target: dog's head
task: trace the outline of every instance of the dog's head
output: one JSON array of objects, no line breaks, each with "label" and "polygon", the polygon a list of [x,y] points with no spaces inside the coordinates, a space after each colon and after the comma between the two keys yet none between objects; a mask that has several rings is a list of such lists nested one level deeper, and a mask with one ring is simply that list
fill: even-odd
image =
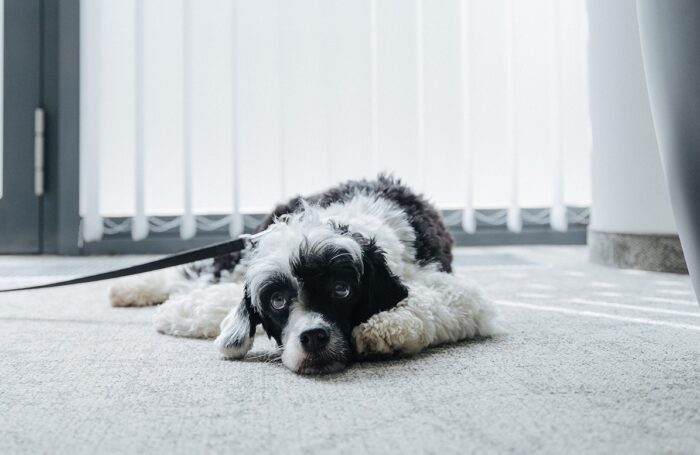
[{"label": "dog's head", "polygon": [[227,356],[240,358],[250,349],[256,325],[262,324],[267,334],[275,339],[282,350],[282,363],[293,371],[301,373],[326,373],[341,370],[352,361],[351,331],[354,327],[370,318],[374,314],[391,308],[408,295],[407,289],[389,269],[384,253],[374,240],[349,231],[347,227],[330,222],[281,222],[259,241],[248,262],[245,296],[237,311],[231,314],[224,323],[228,335],[221,346]]}]

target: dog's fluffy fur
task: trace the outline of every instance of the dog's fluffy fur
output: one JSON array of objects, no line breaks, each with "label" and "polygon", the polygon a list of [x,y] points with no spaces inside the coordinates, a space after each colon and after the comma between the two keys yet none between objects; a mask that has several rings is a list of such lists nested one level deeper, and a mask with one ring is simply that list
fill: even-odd
[{"label": "dog's fluffy fur", "polygon": [[[428,202],[394,179],[382,176],[376,181],[356,181],[347,183],[305,199],[297,198],[277,207],[263,222],[257,231],[268,230],[254,249],[244,255],[234,254],[190,266],[183,270],[162,272],[117,282],[109,293],[114,306],[143,306],[165,302],[156,313],[155,322],[158,331],[169,335],[204,338],[217,337],[215,344],[226,358],[242,358],[252,346],[256,326],[260,324],[283,346],[282,361],[290,369],[300,372],[324,372],[337,370],[349,363],[350,348],[359,357],[399,353],[414,354],[429,346],[481,336],[490,336],[496,332],[495,313],[491,305],[477,290],[451,274],[452,240],[438,213]],[[352,315],[335,316],[309,302],[316,299],[308,290],[318,272],[314,267],[338,267],[337,261],[357,275],[359,296]],[[304,330],[323,327],[332,338],[328,349],[334,354],[323,358],[305,353],[298,341]],[[291,303],[280,322],[272,312],[265,291],[273,280],[283,280],[287,288],[298,294],[290,295]],[[343,342],[345,326],[350,346]],[[372,274],[375,280],[368,284],[367,273]]]}]

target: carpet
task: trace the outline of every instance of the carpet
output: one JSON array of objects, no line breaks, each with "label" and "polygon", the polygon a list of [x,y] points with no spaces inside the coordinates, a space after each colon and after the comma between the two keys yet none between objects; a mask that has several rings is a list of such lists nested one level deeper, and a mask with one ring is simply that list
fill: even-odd
[{"label": "carpet", "polygon": [[[0,453],[287,453],[567,453],[620,452],[624,453],[697,452],[700,448],[700,313],[687,276],[611,269],[588,263],[585,247],[501,247],[458,250],[456,273],[481,285],[505,318],[506,333],[495,338],[431,349],[415,357],[360,363],[339,374],[319,377],[298,376],[268,358],[260,340],[250,360],[222,361],[210,341],[171,338],[155,333],[150,322],[154,309],[112,308],[107,303],[107,282],[60,289],[0,295]],[[47,280],[73,272],[58,259],[0,257],[0,286]],[[70,259],[78,266],[96,271],[117,263],[111,258]],[[55,261],[41,276],[10,271],[37,267]]]}]

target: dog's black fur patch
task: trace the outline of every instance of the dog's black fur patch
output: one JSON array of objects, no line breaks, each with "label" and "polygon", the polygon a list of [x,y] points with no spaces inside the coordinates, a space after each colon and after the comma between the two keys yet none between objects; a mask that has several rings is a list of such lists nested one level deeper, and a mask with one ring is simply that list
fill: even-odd
[{"label": "dog's black fur patch", "polygon": [[[408,290],[390,270],[386,262],[384,253],[372,239],[362,246],[362,265],[356,263],[350,255],[329,246],[321,251],[302,251],[292,262],[292,273],[301,282],[304,295],[303,300],[310,310],[323,314],[327,319],[337,324],[345,331],[349,332],[351,328],[364,322],[375,314],[393,307],[408,295]],[[332,301],[331,290],[327,287],[339,280],[350,284],[352,292],[348,298],[341,301]]]}]

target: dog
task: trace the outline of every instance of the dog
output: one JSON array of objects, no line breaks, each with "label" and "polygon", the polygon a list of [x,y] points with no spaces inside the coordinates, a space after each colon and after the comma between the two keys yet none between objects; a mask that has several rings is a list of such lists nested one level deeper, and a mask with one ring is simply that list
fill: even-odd
[{"label": "dog", "polygon": [[[380,175],[378,179],[350,181],[306,198],[297,197],[279,206],[264,219],[255,232],[264,233],[249,251],[218,257],[212,261],[190,265],[181,270],[153,275],[144,282],[127,281],[115,284],[111,291],[112,304],[116,306],[141,306],[161,303],[170,297],[177,314],[160,318],[171,322],[158,328],[161,332],[177,335],[208,337],[217,336],[215,344],[226,359],[241,359],[251,350],[257,327],[261,326],[279,347],[282,363],[292,371],[304,374],[332,373],[347,368],[359,354],[374,352],[417,351],[428,345],[475,336],[487,336],[493,333],[493,311],[477,294],[452,284],[452,237],[435,207],[400,181],[390,176]],[[211,320],[211,324],[199,324],[203,329],[191,329],[196,324],[182,323],[185,306],[209,314],[195,318]],[[243,282],[240,304],[230,302],[237,289],[228,283]],[[397,328],[392,315],[406,321],[412,318],[416,324]],[[429,315],[425,305],[440,305],[443,298],[446,306]],[[451,289],[443,295],[432,296],[440,286]],[[413,299],[409,298],[409,289],[416,289]],[[458,294],[456,304],[448,300]]]}]

